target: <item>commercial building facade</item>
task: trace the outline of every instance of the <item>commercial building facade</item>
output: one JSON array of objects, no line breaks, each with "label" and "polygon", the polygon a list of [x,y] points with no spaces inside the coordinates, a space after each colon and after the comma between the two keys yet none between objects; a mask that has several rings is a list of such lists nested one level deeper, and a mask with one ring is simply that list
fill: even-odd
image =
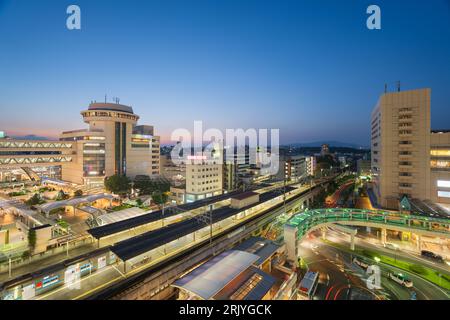
[{"label": "commercial building facade", "polygon": [[[374,192],[379,205],[386,208],[398,209],[400,199],[406,196],[409,199],[440,201],[449,201],[444,197],[438,197],[438,180],[449,180],[445,165],[446,150],[450,150],[446,133],[439,136],[430,130],[431,122],[430,115],[431,89],[419,89],[417,90],[386,93],[382,95],[372,113],[371,122],[371,169],[374,179]],[[441,191],[440,195],[447,195]]]},{"label": "commercial building facade", "polygon": [[154,135],[152,126],[137,126],[139,116],[134,113],[131,107],[115,103],[91,103],[87,110],[81,112],[84,122],[90,126],[86,129],[66,131],[60,135],[59,141],[21,141],[10,139],[1,139],[0,149],[8,148],[10,158],[0,163],[1,167],[33,167],[51,165],[61,167],[61,180],[81,185],[94,186],[102,186],[105,177],[117,174],[122,174],[132,178],[138,175],[158,175],[160,166],[159,159],[159,137]]},{"label": "commercial building facade", "polygon": [[222,154],[221,150],[217,150],[212,158],[207,158],[201,151],[197,155],[189,156],[186,165],[186,193],[185,198],[187,203],[221,194],[223,193],[223,167]]},{"label": "commercial building facade", "polygon": [[431,171],[431,188],[430,192],[431,200],[434,202],[450,204],[450,130],[442,130],[440,131],[432,131],[430,143],[431,147],[430,154],[431,159],[430,163]]},{"label": "commercial building facade", "polygon": [[315,157],[298,155],[296,156],[280,156],[279,168],[277,178],[289,181],[303,179],[309,176],[313,176],[315,171],[316,164]]}]

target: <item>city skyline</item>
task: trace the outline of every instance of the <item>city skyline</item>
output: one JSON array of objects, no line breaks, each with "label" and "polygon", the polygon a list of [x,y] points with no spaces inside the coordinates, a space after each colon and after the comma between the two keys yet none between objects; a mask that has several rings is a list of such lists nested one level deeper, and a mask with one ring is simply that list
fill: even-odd
[{"label": "city skyline", "polygon": [[450,70],[448,63],[450,28],[450,7],[448,1],[437,1],[427,7],[417,3],[407,4],[380,2],[383,20],[381,30],[368,30],[365,25],[367,3],[302,2],[286,1],[282,3],[249,1],[243,4],[233,1],[213,3],[201,0],[193,5],[175,1],[165,1],[115,3],[78,1],[82,14],[82,30],[69,31],[65,26],[67,0],[58,4],[0,1],[0,40],[4,45],[0,58],[2,92],[0,128],[12,136],[33,134],[56,138],[62,131],[86,127],[79,122],[79,110],[84,109],[92,100],[103,101],[106,93],[109,101],[118,96],[123,104],[133,106],[143,122],[152,123],[163,144],[171,143],[169,134],[176,128],[192,128],[194,120],[203,120],[205,127],[226,128],[280,128],[281,144],[329,140],[335,140],[368,146],[370,138],[370,112],[387,82],[389,91],[396,91],[396,80],[402,81],[402,89],[431,88],[432,106],[431,129],[448,129]]},{"label": "city skyline", "polygon": [[[388,300],[450,300],[450,0],[419,1],[359,0],[115,0],[0,0],[0,305],[8,301],[73,300],[106,301],[145,300],[165,314],[211,318],[272,316],[291,307],[303,312],[309,301],[375,301],[382,309]],[[127,315],[137,314],[129,308],[120,308]],[[311,313],[323,316],[322,308]]]}]

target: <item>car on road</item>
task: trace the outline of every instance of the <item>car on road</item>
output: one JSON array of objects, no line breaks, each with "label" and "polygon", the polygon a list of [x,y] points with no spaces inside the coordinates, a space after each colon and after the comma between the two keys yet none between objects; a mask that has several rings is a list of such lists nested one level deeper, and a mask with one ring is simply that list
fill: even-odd
[{"label": "car on road", "polygon": [[430,251],[424,250],[421,251],[421,256],[434,260],[438,262],[444,263],[445,262],[442,256],[436,254]]},{"label": "car on road", "polygon": [[392,243],[385,243],[384,246],[387,249],[393,250],[397,250],[398,248],[398,246]]},{"label": "car on road", "polygon": [[352,261],[355,264],[364,269],[367,269],[369,266],[369,264],[355,257],[354,257]]},{"label": "car on road", "polygon": [[388,272],[388,278],[392,280],[405,287],[409,288],[413,287],[413,282],[404,275],[402,273]]}]

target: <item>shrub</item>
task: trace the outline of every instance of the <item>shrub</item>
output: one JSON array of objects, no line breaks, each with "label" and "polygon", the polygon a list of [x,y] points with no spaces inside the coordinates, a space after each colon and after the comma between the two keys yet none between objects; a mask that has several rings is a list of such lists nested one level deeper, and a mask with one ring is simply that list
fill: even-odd
[{"label": "shrub", "polygon": [[425,268],[423,266],[415,264],[409,266],[410,271],[414,272],[418,274],[421,274],[422,275],[427,273]]},{"label": "shrub", "polygon": [[30,256],[30,251],[24,251],[22,254],[22,259],[24,260],[28,259],[31,255]]},{"label": "shrub", "polygon": [[372,258],[372,259],[376,257],[377,255],[376,253],[370,250],[364,249],[362,251],[363,255],[368,256],[366,257]]}]

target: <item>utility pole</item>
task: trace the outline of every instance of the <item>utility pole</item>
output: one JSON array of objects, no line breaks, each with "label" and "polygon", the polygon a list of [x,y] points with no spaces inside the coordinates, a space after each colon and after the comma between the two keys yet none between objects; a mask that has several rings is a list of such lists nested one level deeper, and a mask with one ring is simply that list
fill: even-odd
[{"label": "utility pole", "polygon": [[[208,206],[209,208],[207,209],[208,211],[200,215],[194,217],[197,221],[207,225],[209,224],[210,231],[210,235],[209,240],[211,250],[213,247],[212,243],[213,231],[213,220],[212,216],[213,206],[212,204]],[[214,256],[214,251],[213,254]]]},{"label": "utility pole", "polygon": [[210,205],[209,208],[209,212],[210,228],[210,246],[212,249],[212,239],[213,231],[212,224],[213,226],[212,213],[212,205]]},{"label": "utility pole", "polygon": [[285,216],[287,214],[286,209],[286,175],[284,179],[283,194],[283,200],[284,212]]},{"label": "utility pole", "polygon": [[162,219],[161,217],[162,223],[162,227],[164,227],[164,211],[165,207],[163,202],[162,207]]}]

